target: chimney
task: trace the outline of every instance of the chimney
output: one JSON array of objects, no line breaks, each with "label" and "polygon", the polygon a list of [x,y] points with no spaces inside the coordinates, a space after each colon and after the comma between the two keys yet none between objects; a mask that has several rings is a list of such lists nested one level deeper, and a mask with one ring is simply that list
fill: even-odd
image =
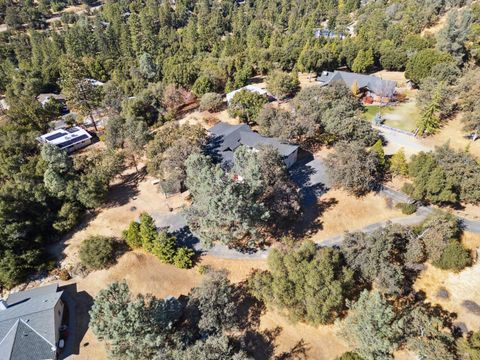
[{"label": "chimney", "polygon": [[0,311],[6,310],[8,306],[6,302],[4,300],[0,299]]}]

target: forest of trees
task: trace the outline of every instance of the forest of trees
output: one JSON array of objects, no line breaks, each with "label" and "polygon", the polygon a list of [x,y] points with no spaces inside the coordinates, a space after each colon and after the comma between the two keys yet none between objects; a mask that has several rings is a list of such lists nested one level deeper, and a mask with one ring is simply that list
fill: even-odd
[{"label": "forest of trees", "polygon": [[[326,0],[175,0],[106,0],[95,13],[52,15],[71,5],[100,5],[94,1],[0,0],[0,22],[7,30],[0,33],[0,94],[9,108],[1,109],[0,144],[0,288],[11,288],[32,273],[47,269],[47,246],[75,227],[87,210],[92,213],[105,203],[110,182],[128,166],[140,173],[143,161],[149,174],[159,179],[165,193],[189,189],[191,202],[185,213],[190,230],[208,247],[216,242],[250,251],[290,232],[302,213],[299,187],[291,181],[280,155],[269,146],[252,153],[241,146],[235,154],[235,166],[226,170],[203,152],[208,137],[203,127],[173,122],[189,104],[198,103],[202,111],[217,111],[223,108],[222,94],[248,84],[254,75],[266,76],[267,89],[282,101],[290,100],[291,110],[267,104],[265,99],[246,91],[238,92],[228,109],[231,115],[255,127],[262,134],[313,149],[320,144],[334,147],[325,162],[332,185],[359,197],[378,189],[391,174],[409,177],[403,190],[416,202],[444,206],[479,203],[480,164],[468,152],[452,150],[448,145],[413,156],[408,162],[402,150],[391,157],[385,156],[379,134],[364,118],[364,109],[352,90],[340,85],[300,89],[297,73],[344,69],[364,73],[383,69],[402,71],[418,90],[419,135],[433,134],[459,110],[468,135],[479,133],[480,5],[461,0],[398,0],[394,1]],[[277,309],[294,321],[302,321],[312,325],[334,324],[353,351],[337,359],[391,359],[396,349],[408,349],[424,359],[480,358],[480,333],[460,338],[452,322],[454,315],[430,306],[413,287],[420,265],[427,261],[437,268],[457,272],[472,264],[472,256],[461,242],[462,226],[453,215],[435,212],[417,226],[388,225],[371,233],[349,232],[339,248],[320,248],[312,242],[283,238],[269,256],[267,270],[254,272],[245,283],[231,284],[226,273],[208,271],[203,282],[186,296],[160,299],[147,295],[133,295],[126,282],[114,283],[98,293],[90,313],[90,326],[97,338],[105,342],[112,359],[248,359],[261,353],[263,358],[288,359],[302,353],[301,345],[288,353],[276,355],[272,335],[258,329],[260,314],[266,305]],[[42,106],[35,98],[46,91],[65,95],[69,108],[88,120],[98,107],[108,111],[109,120],[101,137],[106,149],[72,157],[52,146],[39,144],[36,138],[48,130],[61,111],[55,101]],[[191,268],[195,263],[194,253],[165,231],[157,232],[153,218],[144,212],[139,221],[125,224],[124,240],[131,249],[141,249],[178,268]],[[115,263],[117,241],[112,239],[96,236],[86,239],[78,251],[83,265],[92,270],[103,269]],[[313,30],[325,26],[347,37],[315,38]],[[447,16],[444,28],[436,35],[421,35],[424,29],[435,24],[443,16]],[[105,84],[95,87],[92,79]]]},{"label": "forest of trees", "polygon": [[[437,127],[436,121],[452,112],[444,104],[445,87],[454,86],[455,79],[448,83],[437,79],[446,76],[437,65],[448,66],[450,79],[455,77],[467,61],[476,63],[478,55],[477,44],[480,8],[477,4],[459,12],[452,9],[464,5],[464,1],[452,0],[439,2],[406,0],[393,3],[351,0],[345,1],[248,1],[177,0],[173,8],[169,1],[155,0],[105,1],[96,15],[66,15],[48,24],[45,19],[66,6],[94,3],[70,1],[23,1],[1,0],[0,5],[0,22],[7,24],[7,31],[0,33],[0,90],[10,108],[6,113],[8,122],[0,131],[1,186],[0,201],[0,285],[10,287],[46,260],[42,253],[45,243],[73,227],[85,209],[93,209],[101,204],[113,176],[119,173],[123,164],[137,167],[146,146],[150,173],[164,177],[164,183],[174,189],[183,188],[188,180],[188,170],[183,161],[191,154],[197,154],[204,141],[201,133],[180,135],[175,141],[164,143],[161,135],[152,137],[148,128],[173,119],[182,107],[198,96],[206,107],[218,109],[218,94],[246,85],[254,74],[268,74],[268,88],[281,98],[293,95],[297,90],[296,71],[322,71],[344,66],[351,70],[365,72],[375,69],[406,70],[409,77],[429,94],[424,101],[424,128],[427,133]],[[355,140],[371,147],[379,138],[368,124],[356,120],[362,111],[349,89],[334,88],[327,90],[303,90],[293,99],[294,113],[266,108],[254,113],[260,132],[294,142]],[[60,92],[66,96],[68,106],[82,117],[91,117],[94,108],[103,107],[113,116],[106,129],[106,140],[109,150],[94,160],[74,161],[47,149],[42,150],[34,139],[58,116],[58,106],[40,106],[35,97],[42,92]],[[465,94],[471,94],[459,106],[471,115],[465,118],[466,130],[478,131],[474,110],[476,83],[464,80],[458,85]],[[326,20],[330,29],[347,34],[349,25],[356,19],[355,35],[340,39],[313,38],[313,30]],[[374,189],[381,176],[376,169],[369,168],[375,161],[373,154],[361,182],[350,189],[357,194]],[[449,17],[444,29],[437,37],[419,36],[422,29],[433,24],[449,10]],[[94,79],[106,83],[101,89],[85,79]],[[164,174],[167,167],[179,169],[174,175]],[[244,229],[235,234],[235,242],[245,235]],[[341,164],[339,143],[339,154],[331,163]],[[260,224],[249,224],[249,231],[258,228]],[[270,198],[268,193],[249,196]],[[101,173],[90,171],[94,163]],[[455,198],[465,199],[462,190]],[[180,141],[183,136],[196,142]],[[203,225],[196,221],[198,232]],[[296,209],[294,199],[288,201]]]}]

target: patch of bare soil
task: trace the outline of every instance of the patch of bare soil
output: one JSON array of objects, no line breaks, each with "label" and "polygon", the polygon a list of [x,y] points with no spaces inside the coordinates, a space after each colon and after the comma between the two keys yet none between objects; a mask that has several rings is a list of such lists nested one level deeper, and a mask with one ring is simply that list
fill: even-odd
[{"label": "patch of bare soil", "polygon": [[312,236],[312,241],[319,241],[334,236],[343,234],[346,231],[358,230],[368,225],[386,220],[404,216],[399,210],[395,209],[387,199],[378,195],[371,193],[363,197],[357,198],[342,190],[331,190],[321,196],[320,201],[331,205],[322,213],[321,223],[322,221],[322,229]]},{"label": "patch of bare soil", "polygon": [[231,117],[226,109],[219,112],[213,113],[206,111],[201,111],[197,110],[189,113],[182,118],[177,121],[179,125],[187,124],[192,125],[200,125],[206,129],[208,129],[213,126],[218,121],[225,122],[234,125],[240,124],[240,119]]},{"label": "patch of bare soil", "polygon": [[129,223],[138,218],[141,212],[161,212],[170,213],[169,208],[178,208],[184,203],[182,195],[177,195],[166,199],[164,195],[160,190],[159,186],[152,184],[152,178],[148,177],[143,178],[132,169],[124,173],[122,178],[112,185],[108,197],[108,201],[106,205],[97,212],[84,220],[82,224],[64,238],[64,244],[65,247],[63,251],[64,259],[62,263],[65,268],[74,265],[77,261],[78,248],[83,240],[92,235],[100,235],[112,237],[120,237],[123,230],[128,227]]},{"label": "patch of bare soil", "polygon": [[306,88],[311,86],[318,85],[318,84],[316,81],[316,77],[317,77],[315,73],[298,73],[298,77],[300,84],[300,88]]}]

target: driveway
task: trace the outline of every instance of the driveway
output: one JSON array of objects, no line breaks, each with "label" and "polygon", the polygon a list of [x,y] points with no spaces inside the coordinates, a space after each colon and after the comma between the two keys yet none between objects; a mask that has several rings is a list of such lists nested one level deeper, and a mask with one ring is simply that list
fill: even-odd
[{"label": "driveway", "polygon": [[381,134],[383,138],[387,141],[387,143],[384,149],[386,155],[391,155],[398,151],[399,149],[403,148],[407,156],[410,156],[418,153],[422,151],[427,152],[433,150],[433,149],[422,144],[420,142],[416,137],[382,127],[374,126]]},{"label": "driveway", "polygon": [[188,227],[184,214],[180,211],[178,212],[171,212],[167,213],[163,212],[154,212],[150,214],[153,217],[158,228],[165,228],[177,238],[178,242],[182,245],[188,246],[201,253],[225,259],[263,259],[267,258],[268,250],[261,250],[249,253],[231,249],[226,246],[221,244],[217,244],[210,248],[207,248],[203,246],[198,238],[193,235]]},{"label": "driveway", "polygon": [[[218,244],[210,248],[203,247],[198,239],[189,230],[185,217],[182,212],[158,212],[151,213],[151,214],[159,228],[168,228],[168,231],[175,235],[181,244],[187,245],[199,252],[221,258],[230,259],[265,259],[268,254],[268,249],[250,253],[246,253],[231,249],[224,245]],[[300,188],[302,204],[304,208],[310,207],[317,203],[317,198],[327,191],[330,183],[326,174],[326,170],[324,162],[319,158],[312,156],[303,158],[290,169],[290,175],[293,180]],[[408,226],[417,224],[424,220],[434,209],[429,206],[425,206],[419,208],[415,214],[390,220],[391,223],[399,224]],[[384,186],[379,192],[380,195],[391,199],[395,202],[410,202],[413,200],[405,194],[401,192]],[[475,221],[466,219],[459,217],[463,224],[466,230],[475,233],[480,233],[480,221]],[[324,246],[339,246],[343,240],[344,233],[330,238],[319,241],[318,244]],[[354,231],[371,232],[387,225],[388,221],[384,221],[371,224],[361,229],[351,229]]]}]

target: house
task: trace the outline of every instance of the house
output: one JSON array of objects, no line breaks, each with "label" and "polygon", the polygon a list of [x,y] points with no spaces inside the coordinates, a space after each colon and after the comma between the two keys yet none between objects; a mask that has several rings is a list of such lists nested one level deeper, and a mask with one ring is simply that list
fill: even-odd
[{"label": "house", "polygon": [[84,79],[92,85],[96,87],[101,86],[103,86],[105,83],[95,79],[89,78]]},{"label": "house", "polygon": [[233,91],[226,94],[226,100],[228,105],[233,98],[236,93],[243,90],[258,93],[256,94],[262,95],[269,98],[273,98],[273,96],[269,94],[266,90],[258,86],[252,85],[248,85]]},{"label": "house", "polygon": [[324,38],[331,39],[338,38],[343,40],[346,36],[344,34],[332,31],[328,29],[324,28],[316,28],[313,30],[313,34],[315,39]]},{"label": "house", "polygon": [[332,72],[324,71],[316,78],[322,87],[337,82],[342,82],[351,90],[355,83],[358,89],[358,90],[362,95],[362,97],[370,98],[374,101],[381,102],[390,102],[394,96],[396,87],[396,82],[391,80],[385,80],[372,75],[367,75],[342,71],[336,71]]},{"label": "house", "polygon": [[245,124],[237,125],[232,125],[222,122],[220,122],[209,129],[210,136],[209,149],[221,158],[222,164],[230,168],[234,160],[233,153],[239,146],[243,145],[256,150],[263,146],[269,145],[275,148],[282,157],[287,168],[291,167],[296,162],[299,146],[283,143],[279,140],[274,138],[265,137],[251,130],[249,126]]},{"label": "house", "polygon": [[43,135],[36,139],[42,143],[46,143],[54,145],[63,150],[65,150],[69,153],[82,148],[86,147],[92,143],[92,137],[87,131],[79,127],[76,126],[65,129],[59,129]]},{"label": "house", "polygon": [[36,360],[57,359],[57,350],[63,341],[60,341],[60,328],[62,324],[62,320],[64,305],[61,299],[63,291],[58,291],[57,283],[11,294],[6,300],[0,300],[0,360]]},{"label": "house", "polygon": [[58,94],[50,93],[41,93],[43,94],[39,94],[36,98],[41,104],[43,106],[44,106],[52,99],[53,99],[65,105],[66,99],[64,96]]}]

